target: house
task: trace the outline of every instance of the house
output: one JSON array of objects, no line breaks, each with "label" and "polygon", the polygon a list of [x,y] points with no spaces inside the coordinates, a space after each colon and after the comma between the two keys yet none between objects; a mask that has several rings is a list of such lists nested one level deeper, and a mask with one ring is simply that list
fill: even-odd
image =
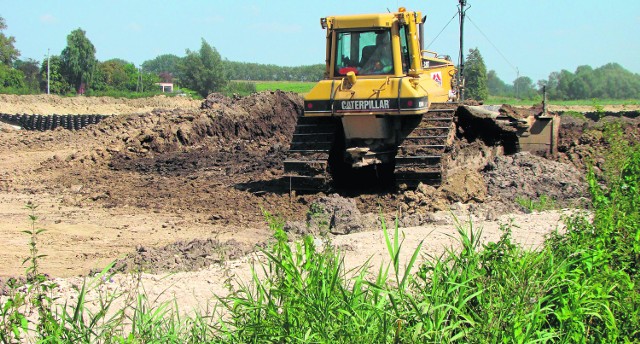
[{"label": "house", "polygon": [[173,87],[174,87],[173,83],[168,83],[163,82],[159,83],[156,83],[154,84],[160,86],[163,93],[168,92],[168,93],[172,93],[173,91]]}]

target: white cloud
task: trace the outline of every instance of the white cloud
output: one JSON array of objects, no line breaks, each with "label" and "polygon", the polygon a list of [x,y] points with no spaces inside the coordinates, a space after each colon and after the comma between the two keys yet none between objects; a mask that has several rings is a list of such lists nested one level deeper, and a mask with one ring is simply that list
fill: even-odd
[{"label": "white cloud", "polygon": [[44,14],[40,16],[40,21],[44,23],[51,24],[55,23],[58,21],[56,17],[55,17],[51,14]]}]

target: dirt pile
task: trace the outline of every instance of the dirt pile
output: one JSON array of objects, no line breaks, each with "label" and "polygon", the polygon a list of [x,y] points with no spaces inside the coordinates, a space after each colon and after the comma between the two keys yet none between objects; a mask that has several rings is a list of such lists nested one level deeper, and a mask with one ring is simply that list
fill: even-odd
[{"label": "dirt pile", "polygon": [[132,99],[105,97],[87,97],[83,96],[71,97],[63,97],[55,95],[14,95],[0,94],[0,113],[11,114],[39,114],[43,115],[64,114],[99,114],[103,115],[118,114],[146,113],[158,108],[167,109],[196,109],[201,105],[201,101],[196,100],[186,97],[169,97],[161,95],[149,98]]},{"label": "dirt pile", "polygon": [[375,229],[379,227],[376,216],[370,213],[364,214],[358,209],[355,199],[349,199],[335,194],[321,197],[311,204],[307,212],[305,221],[290,221],[286,223],[284,229],[287,231],[297,235],[311,234],[315,236],[321,236],[330,233],[336,235],[342,235]]},{"label": "dirt pile", "polygon": [[605,116],[596,120],[588,118],[577,113],[566,113],[561,116],[561,127],[559,132],[558,155],[557,160],[563,162],[572,164],[583,170],[589,165],[593,166],[597,173],[602,169],[605,163],[604,159],[605,153],[610,147],[605,138],[605,132],[608,127],[619,125],[622,129],[623,134],[626,139],[633,143],[640,143],[640,117],[638,117],[636,112],[622,112],[615,115]]},{"label": "dirt pile", "polygon": [[483,172],[488,194],[508,205],[514,204],[517,197],[521,197],[536,200],[543,196],[553,199],[560,205],[568,205],[586,195],[586,185],[584,181],[584,174],[574,166],[553,161],[524,152],[509,156],[498,156],[484,168]]}]

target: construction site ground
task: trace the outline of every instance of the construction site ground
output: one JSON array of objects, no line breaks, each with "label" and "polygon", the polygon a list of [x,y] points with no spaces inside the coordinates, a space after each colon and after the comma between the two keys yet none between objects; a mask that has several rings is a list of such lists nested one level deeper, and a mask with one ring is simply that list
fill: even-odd
[{"label": "construction site ground", "polygon": [[[513,236],[516,241],[536,248],[547,233],[562,228],[562,217],[588,204],[584,176],[586,160],[602,166],[600,150],[604,148],[600,121],[563,116],[558,156],[540,157],[525,153],[501,157],[499,148],[460,139],[452,153],[457,166],[440,187],[422,186],[415,190],[392,189],[340,190],[312,193],[291,193],[283,176],[283,162],[296,121],[303,108],[300,95],[276,91],[232,98],[211,94],[204,102],[181,97],[158,97],[134,100],[108,98],[0,95],[0,113],[21,114],[114,114],[101,122],[81,130],[26,131],[0,122],[0,278],[24,276],[24,261],[29,255],[29,236],[22,231],[32,229],[27,204],[37,205],[35,227],[46,229],[37,237],[41,271],[56,279],[63,293],[88,275],[117,260],[115,269],[122,272],[114,283],[126,284],[127,272],[143,269],[148,291],[172,289],[167,293],[179,298],[181,304],[198,305],[213,293],[222,293],[228,276],[248,276],[248,258],[272,236],[264,214],[269,213],[287,221],[286,227],[293,237],[308,233],[321,237],[328,232],[333,243],[345,251],[347,265],[355,266],[372,257],[375,264],[387,256],[380,220],[384,218],[391,229],[395,218],[405,235],[407,253],[424,240],[424,254],[437,254],[452,243],[456,234],[455,219],[465,223],[471,220],[475,228],[483,228],[484,240],[497,240],[502,233],[500,225],[513,222]],[[527,214],[515,198],[538,199],[543,195],[554,200],[556,210]],[[625,121],[627,134],[637,139],[640,130],[637,109],[626,108],[630,115],[612,116]],[[327,216],[328,221],[318,221],[319,216]]]}]

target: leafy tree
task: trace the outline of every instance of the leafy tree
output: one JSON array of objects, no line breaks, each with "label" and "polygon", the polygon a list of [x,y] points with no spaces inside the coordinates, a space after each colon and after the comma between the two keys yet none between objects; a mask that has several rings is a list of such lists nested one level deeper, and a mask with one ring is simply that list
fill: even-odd
[{"label": "leafy tree", "polygon": [[169,54],[165,54],[159,56],[152,60],[145,61],[141,66],[144,71],[158,75],[163,82],[173,82],[175,77],[179,79],[179,67],[182,59],[175,55]]},{"label": "leafy tree", "polygon": [[187,50],[187,55],[182,61],[179,68],[181,75],[181,85],[197,92],[204,97],[213,92],[220,91],[226,86],[228,80],[225,74],[221,58],[218,52],[203,39],[200,50],[197,52]]},{"label": "leafy tree", "polygon": [[86,32],[79,28],[70,33],[67,37],[67,46],[62,52],[61,58],[63,75],[78,91],[83,83],[90,84],[92,74],[97,63],[95,56],[96,50],[94,46],[86,36]]},{"label": "leafy tree", "polygon": [[516,98],[523,99],[532,99],[536,97],[537,93],[536,89],[534,88],[532,79],[528,77],[524,76],[519,76],[514,82],[514,86],[515,94]]},{"label": "leafy tree", "polygon": [[2,31],[7,28],[4,18],[0,17],[0,63],[1,63],[9,67],[11,67],[14,61],[20,56],[20,52],[14,47],[15,38],[11,36],[7,37]]},{"label": "leafy tree", "polygon": [[13,90],[25,88],[24,79],[24,74],[19,70],[10,67],[4,64],[0,64],[0,90],[5,91],[9,89]]},{"label": "leafy tree", "polygon": [[[73,88],[65,78],[62,72],[62,60],[60,56],[54,56],[56,55],[50,57],[49,62],[49,73],[50,93],[55,94],[66,94],[72,91]],[[42,63],[40,69],[40,89],[45,93],[47,89],[47,60],[45,59]]]},{"label": "leafy tree", "polygon": [[96,82],[100,81],[101,87],[95,89],[106,90],[128,90],[131,77],[125,67],[130,64],[129,62],[119,59],[112,59],[110,60],[98,63],[97,72],[100,74],[95,76]]},{"label": "leafy tree", "polygon": [[550,98],[554,98],[556,95],[558,91],[558,87],[559,77],[561,75],[557,72],[551,72],[547,80],[540,80],[539,82],[539,86],[546,86],[547,96]]},{"label": "leafy tree", "polygon": [[464,72],[465,84],[465,98],[469,98],[482,101],[488,98],[489,93],[487,85],[487,71],[482,57],[478,49],[470,49],[465,66]]},{"label": "leafy tree", "polygon": [[17,60],[13,63],[15,68],[23,73],[25,86],[32,91],[39,91],[40,73],[40,69],[38,61],[31,59],[25,61],[21,60]]},{"label": "leafy tree", "polygon": [[499,78],[494,70],[490,70],[487,74],[487,86],[489,94],[495,96],[513,96],[513,87],[507,84]]}]

